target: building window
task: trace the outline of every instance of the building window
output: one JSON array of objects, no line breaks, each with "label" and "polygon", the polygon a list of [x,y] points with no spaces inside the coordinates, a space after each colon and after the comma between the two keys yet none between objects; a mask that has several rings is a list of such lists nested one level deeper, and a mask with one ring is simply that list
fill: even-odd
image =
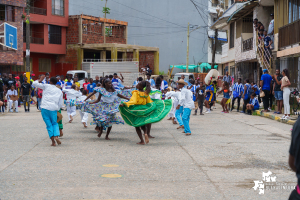
[{"label": "building window", "polygon": [[289,23],[291,23],[299,19],[300,19],[300,1],[298,0],[289,0],[288,7],[289,5]]},{"label": "building window", "polygon": [[61,27],[59,26],[52,25],[48,25],[48,30],[49,40],[49,44],[61,44]]},{"label": "building window", "polygon": [[230,26],[230,42],[229,46],[230,50],[232,48],[234,48],[234,33],[235,23],[231,23]]},{"label": "building window", "polygon": [[39,61],[39,72],[51,72],[51,59],[40,58]]},{"label": "building window", "polygon": [[52,0],[52,13],[53,15],[57,15],[64,16],[64,0]]},{"label": "building window", "polygon": [[10,21],[14,22],[15,20],[15,7],[13,6],[8,6],[0,4],[0,20],[3,21]]}]

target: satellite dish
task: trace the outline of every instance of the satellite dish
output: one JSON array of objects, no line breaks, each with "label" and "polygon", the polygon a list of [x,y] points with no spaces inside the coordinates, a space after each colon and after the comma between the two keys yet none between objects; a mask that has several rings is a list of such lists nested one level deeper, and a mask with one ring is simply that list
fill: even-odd
[{"label": "satellite dish", "polygon": [[218,80],[219,74],[219,72],[215,69],[211,69],[207,75],[206,75],[205,79],[205,83],[208,84],[209,84],[209,81],[214,81]]}]

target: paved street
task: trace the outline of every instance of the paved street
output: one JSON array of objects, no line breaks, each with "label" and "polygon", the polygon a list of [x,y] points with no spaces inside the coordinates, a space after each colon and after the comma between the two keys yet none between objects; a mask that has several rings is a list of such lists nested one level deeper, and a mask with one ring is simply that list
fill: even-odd
[{"label": "paved street", "polygon": [[146,199],[274,199],[287,199],[291,190],[280,189],[276,190],[265,190],[263,195],[259,195],[259,191],[253,189],[254,181],[262,181],[262,172],[270,171],[277,176],[276,183],[296,185],[296,177],[287,165],[291,125],[281,123],[262,117],[245,115],[234,112],[230,114],[221,114],[218,106],[212,113],[204,116],[191,116],[191,123],[192,136],[187,137],[166,119],[159,123],[152,126],[152,135],[157,137],[151,140],[150,144],[143,146],[135,145],[139,140],[134,128],[126,125],[114,125],[109,141],[98,138],[93,126],[84,129],[80,121],[78,112],[72,124],[67,123],[66,111],[63,111],[64,119],[64,135],[61,146],[51,148],[49,139],[40,113],[33,109],[31,113],[24,113],[23,108],[19,114],[10,113],[0,117],[0,144],[1,148],[0,159],[0,199]]}]

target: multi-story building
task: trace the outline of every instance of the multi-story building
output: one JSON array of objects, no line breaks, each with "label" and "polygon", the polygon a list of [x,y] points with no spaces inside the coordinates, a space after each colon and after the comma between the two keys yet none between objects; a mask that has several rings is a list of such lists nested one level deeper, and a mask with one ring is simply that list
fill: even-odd
[{"label": "multi-story building", "polygon": [[[228,33],[228,42],[222,46],[221,66],[217,69],[223,74],[227,71],[236,79],[241,77],[244,81],[247,78],[257,83],[259,82],[262,72],[262,68],[267,68],[272,73],[275,66],[276,54],[276,46],[273,50],[273,58],[269,59],[265,58],[266,53],[264,52],[264,48],[260,48],[258,40],[257,33],[253,25],[253,19],[257,18],[264,26],[267,31],[271,19],[270,15],[274,13],[274,3],[270,1],[252,1],[242,2],[236,0],[236,2],[226,10],[223,14],[211,27],[213,29],[217,29],[226,30]],[[277,42],[275,36],[275,47]]]},{"label": "multi-story building", "polygon": [[[45,72],[49,72],[52,77],[57,74],[61,74],[62,70],[61,66],[57,62],[58,56],[66,54],[66,35],[68,24],[69,13],[68,9],[69,1],[67,0],[32,0],[30,4],[30,36],[31,40],[30,45],[30,70],[37,75],[41,74],[45,74]],[[24,21],[23,28],[23,49],[24,53],[23,56],[25,62],[26,38],[26,24]],[[23,10],[24,15],[26,15],[26,9]],[[25,66],[24,68],[20,71],[25,71]]]},{"label": "multi-story building", "polygon": [[[23,12],[23,9],[26,5],[26,0],[0,0],[0,32],[3,32],[4,28],[3,23],[7,23],[17,28],[17,50],[15,50],[5,47],[2,45],[0,45],[0,73],[11,73],[12,69],[19,68],[17,67],[23,65],[23,36],[22,38],[23,30],[23,20],[22,16]],[[3,43],[3,38],[0,38],[0,43],[4,44]]]},{"label": "multi-story building", "polygon": [[[209,11],[208,20],[208,25],[209,27],[216,22],[220,14],[219,14],[221,9],[222,11],[226,10],[231,4],[232,3],[224,0],[211,0],[213,1],[208,1],[208,13]],[[221,64],[222,49],[222,45],[227,42],[227,35],[226,31],[220,30],[218,30],[217,42],[216,44],[215,63],[216,65]],[[208,28],[208,37],[209,35],[208,44],[208,52],[207,50],[208,58],[208,63],[212,63],[213,51],[215,40],[215,30]]]}]

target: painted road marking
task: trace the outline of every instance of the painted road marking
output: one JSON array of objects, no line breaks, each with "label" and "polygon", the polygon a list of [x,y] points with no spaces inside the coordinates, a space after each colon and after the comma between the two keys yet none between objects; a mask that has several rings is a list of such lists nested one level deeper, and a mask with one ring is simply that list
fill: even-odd
[{"label": "painted road marking", "polygon": [[108,178],[120,178],[123,176],[119,174],[102,174],[101,177]]},{"label": "painted road marking", "polygon": [[109,164],[105,165],[101,165],[104,167],[119,167],[119,165]]}]

